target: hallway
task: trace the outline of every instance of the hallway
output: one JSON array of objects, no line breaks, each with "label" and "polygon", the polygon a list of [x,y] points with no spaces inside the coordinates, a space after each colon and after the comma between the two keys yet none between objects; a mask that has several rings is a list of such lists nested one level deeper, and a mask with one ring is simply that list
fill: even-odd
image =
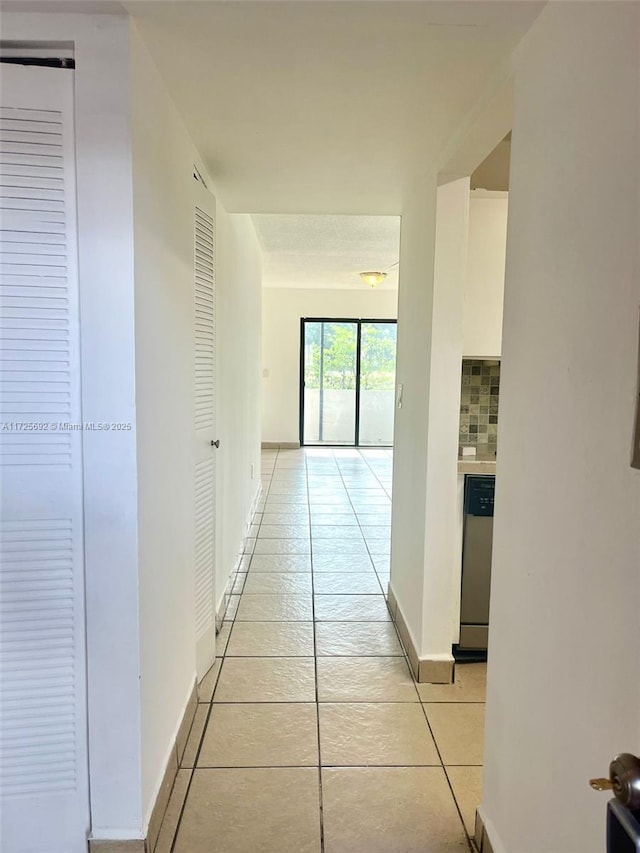
[{"label": "hallway", "polygon": [[263,451],[263,494],[218,640],[218,660],[199,686],[199,704],[157,844],[155,853],[315,853],[323,849],[327,853],[444,853],[468,850],[476,805],[480,802],[485,665],[457,666],[455,686],[415,685],[384,601],[389,575],[392,452],[388,450],[322,449]]}]

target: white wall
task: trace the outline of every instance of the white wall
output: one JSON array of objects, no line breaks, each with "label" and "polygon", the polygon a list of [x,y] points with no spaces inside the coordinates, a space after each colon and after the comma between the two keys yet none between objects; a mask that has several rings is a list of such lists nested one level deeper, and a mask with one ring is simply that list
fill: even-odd
[{"label": "white wall", "polygon": [[394,432],[394,455],[390,585],[401,609],[416,648],[421,648],[425,565],[425,529],[429,387],[433,306],[433,281],[436,216],[436,177],[435,173],[414,184],[405,201],[401,223],[399,280],[398,335],[396,382],[403,386],[402,408],[396,409]]},{"label": "white wall", "polygon": [[467,267],[467,248],[469,225],[469,178],[464,178],[439,187],[437,193],[434,275],[434,292],[431,371],[429,386],[429,421],[425,539],[425,580],[420,656],[429,659],[451,659],[451,648],[457,629],[461,555],[459,532],[459,516],[460,510],[457,472],[463,339],[463,312]]},{"label": "white wall", "polygon": [[463,323],[464,357],[485,358],[500,357],[502,349],[502,333],[507,224],[508,193],[477,190],[471,193],[469,216],[467,279],[464,303]]},{"label": "white wall", "polygon": [[423,196],[417,196],[404,213],[401,228],[399,337],[397,382],[403,384],[403,406],[396,410],[396,444],[394,460],[391,579],[390,584],[420,660],[451,662],[451,647],[455,634],[454,609],[454,567],[459,563],[457,454],[462,350],[462,313],[466,276],[466,250],[468,233],[469,178],[440,186],[425,182]]},{"label": "white wall", "polygon": [[[194,465],[193,258],[194,162],[205,175],[194,147],[146,49],[132,27],[131,55],[136,297],[136,389],[138,437],[138,491],[142,761],[142,810],[147,821],[195,678],[194,569]],[[216,600],[220,602],[239,550],[259,483],[260,439],[260,253],[250,216],[228,215],[218,201],[216,221],[217,398],[216,425],[221,446],[217,454],[217,529]]]},{"label": "white wall", "polygon": [[638,173],[640,80],[640,9],[636,3],[548,4],[524,45],[516,67],[501,401],[501,440],[498,460],[490,635],[483,812],[496,853],[601,853],[605,848],[605,796],[591,792],[587,779],[607,773],[609,759],[619,751],[638,752],[640,741],[640,471],[630,469],[633,415],[637,392],[640,222]]},{"label": "white wall", "polygon": [[221,444],[217,459],[217,506],[219,510],[217,533],[216,596],[219,609],[231,572],[239,559],[242,543],[260,484],[261,401],[261,256],[257,237],[250,216],[242,214],[227,214],[218,203],[216,232],[217,254],[217,409],[217,430]]},{"label": "white wall", "polygon": [[363,290],[349,290],[270,288],[263,288],[263,339],[262,362],[269,375],[262,379],[262,440],[273,442],[299,442],[300,319],[304,317],[394,319],[397,315],[397,291],[377,290],[363,286]]},{"label": "white wall", "polygon": [[132,25],[130,62],[131,74],[135,272],[136,374],[140,620],[140,666],[143,816],[148,819],[176,732],[195,679],[194,565],[193,280],[193,167],[195,154],[189,138],[150,57]]}]

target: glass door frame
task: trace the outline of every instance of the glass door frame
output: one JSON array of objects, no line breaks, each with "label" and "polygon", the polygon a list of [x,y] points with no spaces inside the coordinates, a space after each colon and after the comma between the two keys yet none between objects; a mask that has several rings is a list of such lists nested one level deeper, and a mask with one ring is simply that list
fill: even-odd
[{"label": "glass door frame", "polygon": [[[300,351],[299,374],[299,438],[300,446],[319,447],[360,447],[361,367],[362,331],[362,325],[373,324],[397,324],[397,319],[369,318],[318,317],[301,317],[300,322]],[[357,325],[356,351],[355,400],[355,421],[354,444],[334,444],[326,443],[305,445],[304,440],[305,355],[305,323],[334,323],[353,324]],[[383,447],[392,445],[377,445]],[[366,448],[372,445],[365,445]]]}]

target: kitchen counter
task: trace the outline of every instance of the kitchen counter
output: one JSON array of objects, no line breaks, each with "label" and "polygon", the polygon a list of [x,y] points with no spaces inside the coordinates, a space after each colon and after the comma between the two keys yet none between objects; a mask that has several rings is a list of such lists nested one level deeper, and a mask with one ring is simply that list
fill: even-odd
[{"label": "kitchen counter", "polygon": [[479,455],[475,457],[458,457],[458,474],[474,474],[495,475],[496,469],[496,459],[494,455]]}]

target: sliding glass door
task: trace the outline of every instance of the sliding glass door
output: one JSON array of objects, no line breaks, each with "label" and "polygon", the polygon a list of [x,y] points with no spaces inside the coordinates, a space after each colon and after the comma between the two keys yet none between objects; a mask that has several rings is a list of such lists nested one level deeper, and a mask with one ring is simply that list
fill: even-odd
[{"label": "sliding glass door", "polygon": [[359,446],[391,446],[393,442],[397,332],[397,324],[393,322],[379,322],[361,321],[361,336],[359,430]]},{"label": "sliding glass door", "polygon": [[303,321],[304,343],[303,443],[312,444],[350,445],[354,443],[356,420],[357,326],[355,322],[331,321]]},{"label": "sliding glass door", "polygon": [[393,441],[394,397],[396,349],[396,321],[334,319],[303,319],[301,323],[301,443],[306,445],[391,446]]}]

